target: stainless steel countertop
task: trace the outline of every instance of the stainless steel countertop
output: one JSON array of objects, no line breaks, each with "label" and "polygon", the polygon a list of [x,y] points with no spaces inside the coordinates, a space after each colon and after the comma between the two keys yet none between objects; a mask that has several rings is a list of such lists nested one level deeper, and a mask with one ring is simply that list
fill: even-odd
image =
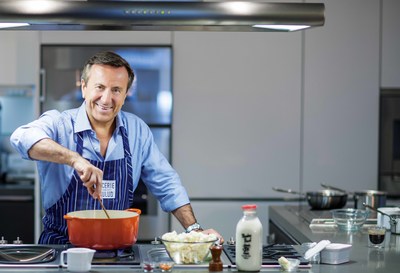
[{"label": "stainless steel countertop", "polygon": [[[400,235],[392,235],[388,232],[385,250],[380,253],[367,247],[367,235],[364,229],[358,232],[320,231],[312,231],[309,226],[309,221],[305,217],[299,216],[309,211],[309,207],[285,206],[271,206],[269,210],[270,219],[285,232],[289,234],[293,237],[300,243],[313,241],[317,242],[323,239],[328,239],[332,242],[339,243],[351,243],[353,246],[351,251],[350,262],[338,265],[315,264],[309,269],[302,269],[297,272],[320,273],[364,273],[372,272],[397,273],[399,269],[397,267],[400,263]],[[52,272],[69,272],[64,268],[1,268],[0,272],[39,272],[43,273]],[[91,272],[144,272],[139,268],[123,267],[117,268],[92,268]],[[207,268],[174,268],[173,272],[187,272],[191,271],[202,272],[209,272]],[[284,272],[279,268],[263,268],[261,272]],[[312,211],[310,215],[327,215],[326,212],[318,212]],[[237,272],[236,268],[225,268],[223,272]]]},{"label": "stainless steel countertop", "polygon": [[269,213],[270,220],[286,233],[289,234],[300,243],[309,242],[318,242],[325,239],[329,240],[333,243],[341,243],[352,244],[352,248],[350,256],[350,262],[338,265],[329,265],[325,264],[315,265],[309,270],[313,272],[334,273],[352,273],[379,272],[392,273],[399,272],[400,258],[400,235],[392,235],[389,230],[386,234],[385,248],[380,252],[374,249],[368,248],[367,244],[368,236],[365,228],[354,232],[340,231],[332,228],[324,229],[316,229],[312,230],[309,226],[309,217],[303,217],[309,213],[311,215],[326,215],[326,211],[310,211],[310,207],[294,206],[270,206]]}]

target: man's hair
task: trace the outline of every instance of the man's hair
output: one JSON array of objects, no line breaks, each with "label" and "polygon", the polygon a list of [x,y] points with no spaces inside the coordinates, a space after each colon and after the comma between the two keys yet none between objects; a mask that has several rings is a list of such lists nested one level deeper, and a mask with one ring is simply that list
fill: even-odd
[{"label": "man's hair", "polygon": [[113,52],[109,51],[102,51],[104,52],[99,52],[94,55],[90,58],[88,60],[84,66],[82,73],[81,79],[87,83],[88,81],[91,67],[95,64],[103,65],[107,65],[118,68],[119,67],[125,67],[128,73],[128,82],[127,91],[129,90],[131,86],[135,76],[133,71],[128,62],[123,58],[119,55]]}]

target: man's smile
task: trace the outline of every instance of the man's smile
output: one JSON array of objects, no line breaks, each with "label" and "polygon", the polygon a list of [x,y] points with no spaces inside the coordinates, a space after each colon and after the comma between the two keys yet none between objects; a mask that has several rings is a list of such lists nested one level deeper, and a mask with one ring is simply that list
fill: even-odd
[{"label": "man's smile", "polygon": [[108,111],[113,109],[113,107],[111,106],[103,105],[99,103],[95,103],[96,106],[102,111]]}]

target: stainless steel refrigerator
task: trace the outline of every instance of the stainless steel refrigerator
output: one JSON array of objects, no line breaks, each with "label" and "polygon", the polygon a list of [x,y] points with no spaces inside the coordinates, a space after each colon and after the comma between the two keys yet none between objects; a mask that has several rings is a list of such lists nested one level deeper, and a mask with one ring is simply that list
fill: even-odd
[{"label": "stainless steel refrigerator", "polygon": [[[43,112],[52,109],[56,109],[60,111],[67,109],[79,107],[83,101],[80,89],[80,79],[83,66],[87,59],[97,52],[107,50],[114,51],[126,59],[131,65],[135,73],[136,77],[122,110],[134,113],[144,120],[152,130],[156,142],[163,154],[171,163],[171,138],[172,106],[173,99],[172,94],[172,47],[164,46],[117,46],[113,45],[107,46],[69,45],[43,45],[41,49],[41,77],[40,100],[40,111]],[[141,220],[139,232],[139,240],[147,241],[168,231],[169,227],[168,215],[161,210],[157,200],[148,192],[143,182],[140,181],[135,193],[135,198],[132,206],[142,210]]]}]

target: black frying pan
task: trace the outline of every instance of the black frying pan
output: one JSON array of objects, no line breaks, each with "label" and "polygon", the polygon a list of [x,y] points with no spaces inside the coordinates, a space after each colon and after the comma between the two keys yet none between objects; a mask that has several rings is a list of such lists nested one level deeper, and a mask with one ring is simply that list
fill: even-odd
[{"label": "black frying pan", "polygon": [[346,193],[333,190],[325,190],[306,192],[305,194],[289,189],[284,189],[273,187],[273,190],[280,192],[283,192],[298,195],[303,198],[307,200],[312,209],[319,210],[327,210],[343,208],[346,204],[348,195]]}]

